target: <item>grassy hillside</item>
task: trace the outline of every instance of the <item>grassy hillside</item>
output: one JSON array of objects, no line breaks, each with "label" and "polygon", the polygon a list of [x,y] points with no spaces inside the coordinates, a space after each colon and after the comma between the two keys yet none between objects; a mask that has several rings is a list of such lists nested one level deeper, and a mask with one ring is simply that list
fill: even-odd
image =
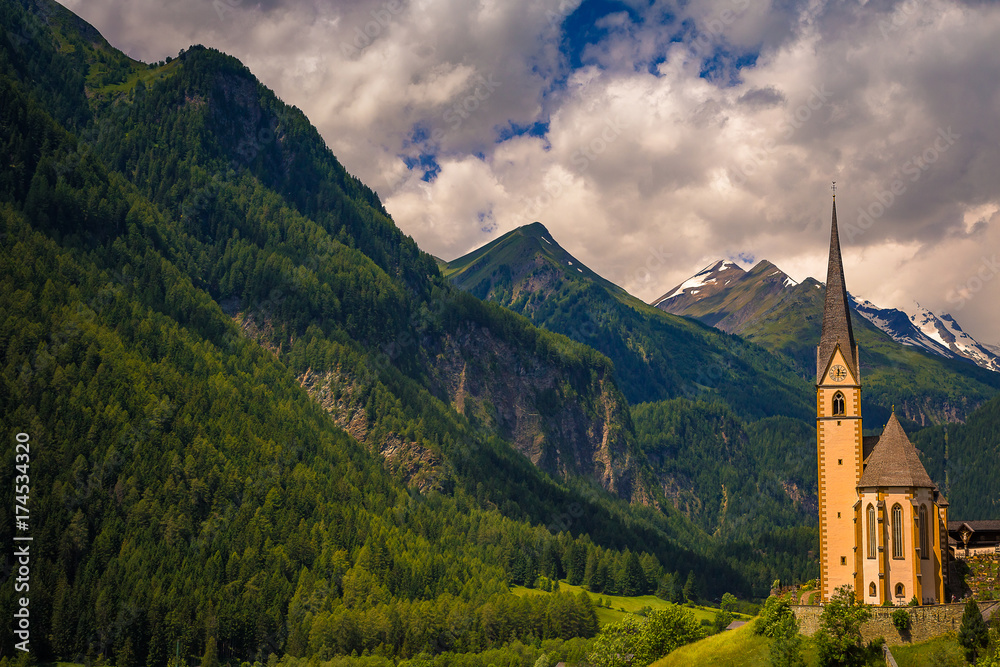
[{"label": "grassy hillside", "polygon": [[[753,634],[751,623],[736,630],[718,634],[679,648],[658,661],[652,663],[651,667],[742,667],[746,665],[768,665],[770,660],[770,639]],[[954,636],[946,636],[916,644],[890,647],[899,667],[959,667],[964,664],[960,647]],[[819,663],[815,642],[806,637],[803,642],[802,654],[806,667],[817,667]]]},{"label": "grassy hillside", "polygon": [[[585,588],[571,585],[563,581],[560,585],[559,592],[578,595],[582,592],[587,594],[594,604],[598,619],[601,626],[622,620],[626,616],[647,608],[652,610],[666,608],[669,603],[654,595],[632,596],[602,595],[591,593]],[[690,610],[698,621],[713,621],[717,610],[713,608],[694,605],[689,606],[684,607]],[[518,586],[511,589],[514,594],[519,596],[538,595],[552,595],[543,591]],[[753,617],[735,613],[734,618],[738,620],[748,620]],[[603,606],[596,606],[600,600]]]},{"label": "grassy hillside", "polygon": [[651,667],[743,667],[747,665],[765,665],[769,663],[770,649],[770,640],[754,634],[750,623],[735,630],[713,635],[694,643],[679,648],[658,661],[654,662]]}]

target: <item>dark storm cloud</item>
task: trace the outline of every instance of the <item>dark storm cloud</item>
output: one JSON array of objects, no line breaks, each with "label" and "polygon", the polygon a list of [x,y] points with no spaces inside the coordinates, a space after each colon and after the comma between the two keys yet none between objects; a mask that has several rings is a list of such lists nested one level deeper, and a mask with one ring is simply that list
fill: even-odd
[{"label": "dark storm cloud", "polygon": [[752,89],[743,94],[737,99],[737,103],[754,108],[761,108],[775,106],[786,103],[786,98],[782,93],[773,87],[765,87]]}]

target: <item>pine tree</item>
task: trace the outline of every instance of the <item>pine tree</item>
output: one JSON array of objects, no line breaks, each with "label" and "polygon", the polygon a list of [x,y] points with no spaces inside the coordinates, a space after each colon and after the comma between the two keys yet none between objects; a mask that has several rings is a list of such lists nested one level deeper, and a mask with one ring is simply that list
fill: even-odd
[{"label": "pine tree", "polygon": [[216,640],[214,636],[209,636],[206,642],[206,647],[199,667],[219,667],[220,664],[218,658]]},{"label": "pine tree", "polygon": [[623,569],[622,578],[619,589],[622,594],[628,596],[635,596],[644,593],[647,585],[645,579],[645,574],[642,568],[638,555],[634,552],[629,552],[625,559],[625,565]]},{"label": "pine tree", "polygon": [[689,573],[683,588],[683,596],[686,602],[694,602],[697,597],[696,582],[694,573],[692,569]]},{"label": "pine tree", "polygon": [[958,636],[959,643],[963,648],[966,660],[970,663],[974,663],[981,652],[987,645],[989,641],[989,632],[975,599],[970,599],[966,604],[963,614],[962,621]]},{"label": "pine tree", "polygon": [[666,573],[660,578],[655,595],[662,600],[674,602],[675,601],[675,594],[674,590],[675,586],[674,579],[674,575],[670,573]]}]

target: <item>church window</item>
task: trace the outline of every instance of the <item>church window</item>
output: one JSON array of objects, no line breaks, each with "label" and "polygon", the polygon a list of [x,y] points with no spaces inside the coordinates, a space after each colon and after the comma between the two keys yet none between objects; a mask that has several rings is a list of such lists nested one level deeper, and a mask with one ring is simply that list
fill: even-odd
[{"label": "church window", "polygon": [[892,509],[892,530],[893,540],[892,550],[893,558],[904,558],[903,530],[902,511],[901,505],[896,504]]},{"label": "church window", "polygon": [[922,559],[928,559],[930,556],[929,541],[929,527],[927,517],[926,505],[921,505],[919,511],[919,539]]},{"label": "church window", "polygon": [[897,598],[901,598],[905,597],[905,589],[903,583],[897,583],[895,587],[895,595]]},{"label": "church window", "polygon": [[842,416],[846,414],[845,403],[845,398],[843,392],[838,391],[834,394],[833,401],[833,416]]},{"label": "church window", "polygon": [[867,510],[867,530],[868,552],[868,558],[872,559],[876,558],[877,543],[876,522],[876,512],[873,505],[869,503]]},{"label": "church window", "polygon": [[846,565],[846,558],[845,556],[841,556],[840,561],[841,561],[841,565]]},{"label": "church window", "polygon": [[869,596],[874,598],[877,594],[876,584],[872,581],[869,586]]}]

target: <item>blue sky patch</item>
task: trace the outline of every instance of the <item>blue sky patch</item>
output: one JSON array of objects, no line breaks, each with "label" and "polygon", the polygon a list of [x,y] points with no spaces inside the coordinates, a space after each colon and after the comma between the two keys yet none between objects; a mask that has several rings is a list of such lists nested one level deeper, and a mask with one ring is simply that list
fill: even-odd
[{"label": "blue sky patch", "polygon": [[609,33],[608,29],[596,25],[601,19],[613,13],[626,12],[633,23],[642,23],[642,17],[626,4],[616,0],[584,0],[578,8],[562,22],[563,34],[561,49],[568,59],[571,69],[578,69],[584,65],[582,57],[587,45],[600,43]]},{"label": "blue sky patch", "polygon": [[533,123],[521,124],[509,121],[507,126],[496,126],[497,138],[495,143],[499,144],[512,138],[520,136],[542,137],[546,136],[549,130],[549,121],[537,121]]}]

